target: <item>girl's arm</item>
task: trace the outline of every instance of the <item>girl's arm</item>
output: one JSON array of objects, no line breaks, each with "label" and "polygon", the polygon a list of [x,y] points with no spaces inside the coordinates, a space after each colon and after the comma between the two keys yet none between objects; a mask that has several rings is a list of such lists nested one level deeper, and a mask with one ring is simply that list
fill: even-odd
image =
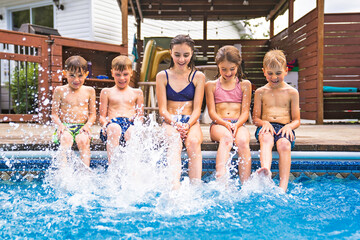
[{"label": "girl's arm", "polygon": [[238,128],[241,126],[248,120],[249,116],[251,99],[252,92],[251,88],[251,84],[250,81],[246,80],[243,80],[242,84],[241,82],[241,87],[243,96],[241,109],[241,113],[238,120],[236,124],[236,128]]},{"label": "girl's arm", "polygon": [[166,72],[162,71],[158,73],[156,77],[156,93],[160,116],[163,117],[164,121],[169,124],[172,125],[174,124],[173,119],[172,121],[171,115],[168,111],[167,108],[166,89],[166,78],[165,73]]},{"label": "girl's arm", "polygon": [[205,75],[201,72],[196,72],[196,73],[195,77],[193,81],[196,81],[194,82],[195,88],[195,93],[193,105],[193,109],[192,113],[188,122],[189,126],[190,127],[195,124],[198,120],[200,116],[201,112],[201,109],[204,97],[204,91],[205,79]]},{"label": "girl's arm", "polygon": [[230,130],[230,123],[226,121],[225,121],[217,114],[215,105],[214,94],[215,89],[217,80],[213,81],[211,81],[207,82],[205,86],[206,102],[208,110],[209,115],[212,121],[216,123],[217,124],[222,125],[226,127]]}]

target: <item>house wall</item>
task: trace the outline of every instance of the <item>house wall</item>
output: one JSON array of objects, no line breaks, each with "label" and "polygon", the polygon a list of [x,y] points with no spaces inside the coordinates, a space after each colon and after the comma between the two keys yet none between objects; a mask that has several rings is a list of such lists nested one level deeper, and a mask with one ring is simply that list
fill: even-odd
[{"label": "house wall", "polygon": [[[54,7],[54,26],[59,32],[61,36],[85,40],[97,41],[115,44],[121,44],[122,39],[121,26],[121,12],[116,0],[60,0],[61,4],[64,5],[64,10],[59,10]],[[53,4],[53,0],[0,0],[0,12],[3,16],[3,20],[0,20],[0,29],[10,30],[10,10],[15,9],[19,10],[23,8]]]},{"label": "house wall", "polygon": [[61,2],[64,6],[65,9],[62,11],[56,9],[55,14],[55,28],[57,28],[61,36],[85,40],[93,40],[92,27],[92,13],[91,0],[75,0],[77,1],[69,0],[62,0]]},{"label": "house wall", "polygon": [[115,44],[121,44],[122,40],[122,26],[121,13],[120,9],[116,0],[93,0],[92,5],[92,19],[93,29],[92,27],[93,33],[92,40],[97,41]]}]

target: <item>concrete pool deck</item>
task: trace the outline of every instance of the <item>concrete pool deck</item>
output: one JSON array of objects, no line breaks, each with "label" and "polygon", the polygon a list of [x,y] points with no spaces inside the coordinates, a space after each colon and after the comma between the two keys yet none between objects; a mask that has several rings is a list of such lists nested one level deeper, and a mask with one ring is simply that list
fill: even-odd
[{"label": "concrete pool deck", "polygon": [[[293,151],[360,151],[360,124],[331,124],[319,125],[304,123],[296,130],[296,145]],[[56,127],[37,124],[15,123],[0,123],[0,149],[7,151],[18,150],[43,150],[57,148],[52,143],[52,136]],[[204,138],[202,148],[203,151],[217,151],[217,144],[210,141],[209,130],[209,124],[202,124],[201,126]],[[99,136],[100,127],[96,125],[92,129],[93,142],[91,146],[92,150],[105,150],[105,145],[100,141]],[[251,137],[250,147],[253,152],[259,150],[259,145],[254,136],[256,126],[247,123],[246,127],[249,129]]]}]

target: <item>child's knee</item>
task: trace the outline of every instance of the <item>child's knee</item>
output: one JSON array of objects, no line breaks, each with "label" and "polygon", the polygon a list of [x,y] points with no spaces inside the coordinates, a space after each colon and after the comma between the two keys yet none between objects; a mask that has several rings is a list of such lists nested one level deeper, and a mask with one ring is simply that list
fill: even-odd
[{"label": "child's knee", "polygon": [[245,149],[251,147],[249,146],[250,142],[250,139],[248,137],[244,136],[236,138],[236,146],[240,149]]},{"label": "child's knee", "polygon": [[90,140],[88,135],[84,133],[77,135],[76,140],[76,142],[79,148],[81,148],[88,147],[90,144]]},{"label": "child's knee", "polygon": [[279,152],[290,152],[291,150],[291,143],[288,139],[284,138],[280,138],[277,142],[276,145],[278,153]]},{"label": "child's knee", "polygon": [[65,131],[61,134],[60,141],[61,145],[71,146],[73,143],[73,138],[69,132]]},{"label": "child's knee", "polygon": [[196,147],[200,145],[201,145],[201,140],[197,137],[191,137],[187,139],[186,142],[186,146],[187,148],[192,147]]},{"label": "child's knee", "polygon": [[234,140],[232,136],[230,134],[229,136],[225,136],[221,137],[219,143],[225,146],[232,147]]},{"label": "child's knee", "polygon": [[263,134],[259,136],[259,140],[261,144],[271,146],[275,145],[274,144],[274,138],[271,134],[265,133],[267,134]]}]

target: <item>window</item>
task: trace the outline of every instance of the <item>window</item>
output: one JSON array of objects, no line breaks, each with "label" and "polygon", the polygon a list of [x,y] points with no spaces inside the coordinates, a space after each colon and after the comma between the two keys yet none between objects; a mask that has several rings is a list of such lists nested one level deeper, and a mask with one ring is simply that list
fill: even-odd
[{"label": "window", "polygon": [[13,11],[11,15],[12,17],[12,30],[17,31],[23,23],[29,23],[54,28],[54,16],[53,5],[48,5],[46,6],[36,7],[18,11]]}]

